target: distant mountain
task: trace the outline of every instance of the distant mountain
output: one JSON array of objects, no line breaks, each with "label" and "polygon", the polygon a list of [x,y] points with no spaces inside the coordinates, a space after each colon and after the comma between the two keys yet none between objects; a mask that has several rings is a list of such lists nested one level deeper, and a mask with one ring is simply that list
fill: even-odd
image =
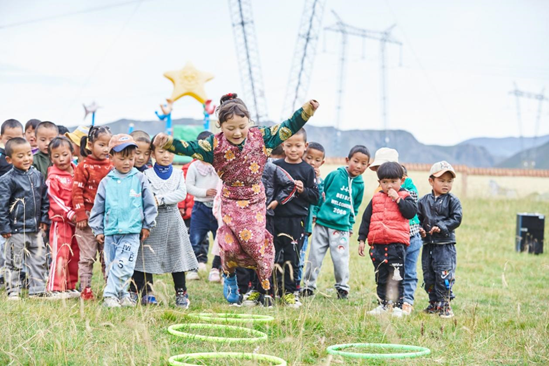
[{"label": "distant mountain", "polygon": [[[392,130],[387,132],[388,142],[387,146],[397,149],[403,162],[416,163],[431,163],[445,159],[453,164],[462,164],[474,167],[492,167],[503,159],[502,151],[506,152],[507,139],[472,139],[454,146],[446,146],[426,145],[419,142],[411,133],[401,130]],[[360,144],[367,146],[373,155],[377,149],[385,146],[385,132],[377,130],[355,130],[339,131],[332,127],[320,127],[311,125],[306,127],[308,137],[308,141],[316,141],[325,147],[328,157],[340,157],[347,156],[349,150],[352,146]],[[146,130],[151,136],[163,131],[166,124],[162,121],[139,121],[124,119],[107,124],[113,133],[127,133],[132,122],[135,130]],[[173,125],[202,126],[202,120],[185,118],[173,120]],[[549,143],[549,136],[538,137],[538,141],[545,139]],[[483,140],[487,143],[484,145],[478,141]],[[493,149],[499,153],[494,154]]]},{"label": "distant mountain", "polygon": [[466,144],[485,147],[493,155],[496,160],[496,163],[500,162],[516,154],[522,150],[540,146],[543,145],[549,141],[549,135],[541,136],[536,138],[530,137],[525,137],[521,139],[516,137],[498,138],[474,138],[462,142],[458,145],[464,145]]},{"label": "distant mountain", "polygon": [[543,145],[520,152],[497,164],[497,167],[508,168],[520,168],[531,167],[531,162],[535,162],[534,167],[536,169],[549,169],[549,141]]}]

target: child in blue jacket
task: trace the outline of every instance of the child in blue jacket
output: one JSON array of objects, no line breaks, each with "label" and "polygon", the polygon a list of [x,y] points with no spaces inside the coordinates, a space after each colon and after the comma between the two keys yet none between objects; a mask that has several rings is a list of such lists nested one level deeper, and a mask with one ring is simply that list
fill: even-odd
[{"label": "child in blue jacket", "polygon": [[137,145],[131,136],[124,134],[120,134],[112,137],[109,143],[111,159],[114,167],[100,183],[98,189],[93,208],[90,214],[89,225],[98,241],[103,244],[107,271],[107,285],[104,290],[104,307],[135,306],[135,302],[130,297],[128,290],[129,280],[133,273],[140,242],[148,237],[151,229],[155,224],[157,213],[155,198],[147,178],[134,167],[135,152]]}]

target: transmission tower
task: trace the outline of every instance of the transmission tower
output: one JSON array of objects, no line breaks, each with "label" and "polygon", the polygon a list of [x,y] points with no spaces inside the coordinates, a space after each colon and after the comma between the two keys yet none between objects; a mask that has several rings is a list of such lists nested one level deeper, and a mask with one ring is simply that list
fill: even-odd
[{"label": "transmission tower", "polygon": [[385,135],[385,145],[389,143],[388,134],[388,122],[387,105],[388,101],[387,94],[387,69],[386,65],[387,61],[386,44],[389,43],[402,46],[402,43],[393,37],[391,33],[395,25],[388,28],[384,31],[375,31],[363,29],[345,23],[333,9],[332,12],[336,19],[336,24],[331,26],[325,27],[325,31],[333,31],[341,34],[340,53],[339,78],[339,84],[337,92],[336,119],[336,128],[339,128],[342,117],[342,107],[345,76],[346,64],[347,36],[355,36],[364,39],[373,39],[380,42],[380,84],[381,92],[380,96],[381,102],[381,113]]},{"label": "transmission tower", "polygon": [[[516,100],[516,107],[521,149],[521,163],[524,168],[535,168],[536,154],[536,144],[540,125],[543,102],[545,101],[549,101],[549,98],[544,96],[544,87],[539,94],[532,93],[519,90],[515,81],[514,86],[514,90],[510,91],[509,94],[514,95]],[[521,113],[520,104],[520,98],[522,98],[538,100],[538,108],[536,117],[536,121],[530,159],[527,157],[524,144]]]},{"label": "transmission tower", "polygon": [[244,98],[250,110],[250,114],[256,123],[263,122],[268,114],[263,84],[259,55],[251,5],[250,0],[229,0],[229,9],[231,16],[241,79],[244,94]]},{"label": "transmission tower", "polygon": [[283,108],[283,118],[288,116],[304,103],[310,83],[310,79],[315,58],[319,32],[324,11],[325,0],[306,0],[303,11],[292,63],[288,85]]}]

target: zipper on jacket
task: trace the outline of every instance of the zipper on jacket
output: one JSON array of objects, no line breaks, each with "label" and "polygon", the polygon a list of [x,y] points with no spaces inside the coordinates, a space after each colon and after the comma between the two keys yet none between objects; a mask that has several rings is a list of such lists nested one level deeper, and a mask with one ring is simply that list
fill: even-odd
[{"label": "zipper on jacket", "polygon": [[38,225],[36,217],[36,200],[35,196],[34,185],[31,178],[30,174],[27,170],[27,174],[29,181],[31,185],[31,189],[33,197],[33,216],[35,224],[36,229],[38,230]]}]

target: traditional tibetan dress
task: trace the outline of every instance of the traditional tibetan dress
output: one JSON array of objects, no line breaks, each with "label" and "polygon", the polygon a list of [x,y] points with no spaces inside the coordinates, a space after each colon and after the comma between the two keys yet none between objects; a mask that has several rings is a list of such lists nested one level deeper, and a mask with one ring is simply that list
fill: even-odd
[{"label": "traditional tibetan dress", "polygon": [[271,150],[279,145],[303,127],[314,112],[308,103],[293,114],[291,118],[275,126],[260,128],[254,127],[250,128],[247,138],[243,143],[237,146],[229,142],[221,132],[204,140],[186,141],[171,138],[163,148],[180,155],[188,155],[212,164],[223,183],[221,212],[224,224],[218,228],[217,235],[224,272],[232,273],[237,266],[255,269],[264,289],[269,289],[269,281],[274,263],[274,248],[272,235],[266,230],[266,215],[265,192],[261,179],[264,167]]}]

